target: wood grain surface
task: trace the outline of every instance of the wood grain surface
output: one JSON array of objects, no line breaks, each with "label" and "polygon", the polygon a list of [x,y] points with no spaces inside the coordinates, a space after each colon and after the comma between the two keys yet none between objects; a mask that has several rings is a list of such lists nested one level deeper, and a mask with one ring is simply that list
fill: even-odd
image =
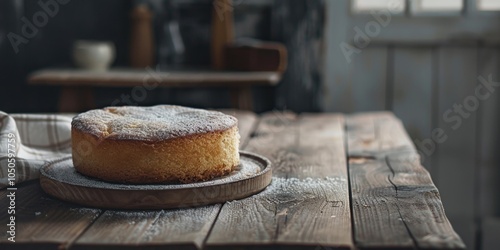
[{"label": "wood grain surface", "polygon": [[[85,208],[60,201],[50,197],[43,192],[39,186],[38,182],[34,181],[19,186],[16,195],[16,243],[10,243],[7,239],[8,237],[5,229],[0,232],[0,249],[63,249],[69,246],[100,214],[102,210],[96,209]],[[8,206],[8,198],[1,195],[0,206],[5,210]],[[7,223],[8,214],[6,210],[0,213],[0,221]]]},{"label": "wood grain surface", "polygon": [[460,238],[453,230],[444,212],[439,193],[426,170],[421,166],[419,157],[412,143],[399,120],[389,113],[373,113],[350,116],[346,119],[347,141],[351,187],[352,211],[355,243],[360,249],[369,248],[377,248],[381,249],[397,247],[404,249],[462,249],[466,247]]},{"label": "wood grain surface", "polygon": [[206,244],[208,249],[275,249],[282,248],[287,249],[294,244],[297,249],[313,249],[319,247],[351,248],[352,244],[347,175],[344,147],[343,118],[338,115],[306,115],[296,116],[290,113],[272,112],[263,116],[249,144],[245,149],[265,156],[273,162],[273,182],[265,191],[252,197],[224,204]]},{"label": "wood grain surface", "polygon": [[108,249],[123,249],[128,247],[132,248],[134,247],[142,249],[201,249],[203,241],[208,233],[221,205],[217,204],[203,207],[155,211],[130,211],[108,210],[77,240],[71,249],[95,249],[100,247]]},{"label": "wood grain surface", "polygon": [[[73,249],[83,249],[90,248],[94,249],[97,246],[105,244],[106,247],[111,248],[121,249],[131,245],[145,249],[149,248],[192,249],[202,249],[203,243],[219,212],[221,204],[216,204],[200,208],[176,209],[171,210],[153,211],[146,214],[139,212],[133,212],[110,210],[106,211],[73,245]],[[222,110],[222,112],[235,116],[238,120],[238,127],[240,134],[240,145],[246,144],[258,120],[257,116],[251,112],[228,110]],[[133,225],[130,225],[128,221],[124,222],[123,217],[127,216],[127,214],[131,216]],[[136,225],[141,228],[137,229],[133,226]],[[124,232],[129,235],[124,237]],[[125,223],[117,223],[121,221]]]},{"label": "wood grain surface", "polygon": [[204,71],[200,70],[184,71],[156,71],[153,69],[149,68],[145,70],[129,69],[113,69],[109,71],[99,72],[76,69],[49,69],[37,71],[31,74],[28,80],[30,84],[41,85],[72,86],[120,87],[125,87],[144,86],[149,89],[155,86],[166,87],[238,87],[258,85],[276,85],[281,78],[281,73],[275,72],[242,72],[228,71],[224,72],[218,71]]},{"label": "wood grain surface", "polygon": [[[261,119],[248,112],[228,111],[239,119],[239,127],[242,138],[241,147],[245,149],[268,157],[275,166],[273,182],[266,190],[249,198],[204,207],[181,209],[137,211],[91,209],[63,202],[49,197],[42,192],[37,182],[26,183],[18,187],[16,205],[17,211],[17,235],[15,244],[8,243],[6,232],[0,232],[0,249],[228,249],[312,249],[317,250],[342,249],[465,249],[461,239],[453,230],[444,212],[439,193],[426,170],[421,166],[415,149],[399,120],[390,113],[370,113],[347,116],[328,114],[308,114],[296,115],[292,113],[273,112],[263,115]],[[0,194],[0,207],[7,207],[8,201],[4,189]],[[7,222],[7,213],[1,212],[0,217],[2,223]]]}]

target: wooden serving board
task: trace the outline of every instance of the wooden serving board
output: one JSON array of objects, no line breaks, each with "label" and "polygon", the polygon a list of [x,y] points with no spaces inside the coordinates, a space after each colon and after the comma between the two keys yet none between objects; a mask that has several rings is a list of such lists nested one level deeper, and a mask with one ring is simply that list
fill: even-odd
[{"label": "wooden serving board", "polygon": [[219,203],[244,198],[259,192],[271,183],[272,176],[271,165],[270,161],[263,157],[255,154],[240,151],[240,164],[237,169],[227,176],[221,177],[210,181],[187,184],[156,184],[140,185],[111,183],[84,176],[76,171],[70,157],[45,165],[41,170],[40,183],[43,190],[47,193],[59,199],[91,207],[122,209],[156,209],[188,207]]}]

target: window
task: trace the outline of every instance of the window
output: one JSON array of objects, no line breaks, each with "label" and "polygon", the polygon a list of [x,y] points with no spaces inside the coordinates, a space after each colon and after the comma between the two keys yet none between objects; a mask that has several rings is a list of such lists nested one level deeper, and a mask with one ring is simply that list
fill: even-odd
[{"label": "window", "polygon": [[404,0],[352,0],[352,8],[353,12],[358,13],[369,13],[372,11],[382,10],[386,10],[390,8],[393,13],[403,13],[405,10],[406,5],[406,1]]},{"label": "window", "polygon": [[484,11],[496,11],[500,10],[500,1],[498,0],[475,0],[477,1],[478,9]]},{"label": "window", "polygon": [[419,12],[458,12],[462,11],[463,7],[463,0],[417,0],[413,2],[414,6],[414,11]]},{"label": "window", "polygon": [[[390,9],[393,14],[401,14],[408,13],[409,15],[424,16],[429,15],[434,16],[438,16],[442,14],[455,16],[464,13],[464,8],[466,3],[477,3],[477,10],[465,10],[468,11],[476,12],[495,11],[500,11],[500,0],[407,0],[351,0],[352,9],[354,13],[370,13],[373,11],[386,10]],[[398,8],[394,8],[395,5]],[[407,7],[407,2],[409,3]]]},{"label": "window", "polygon": [[[375,44],[403,43],[408,44],[426,44],[439,46],[443,44],[472,44],[474,40],[497,45],[500,40],[500,0],[406,0],[402,1],[396,0],[346,0],[340,1],[328,0],[325,2],[340,2],[339,6],[351,8],[351,13],[347,16],[353,28],[347,32],[346,37],[355,47],[362,43],[362,39],[367,40]],[[395,3],[400,5],[398,12],[393,12]]]}]

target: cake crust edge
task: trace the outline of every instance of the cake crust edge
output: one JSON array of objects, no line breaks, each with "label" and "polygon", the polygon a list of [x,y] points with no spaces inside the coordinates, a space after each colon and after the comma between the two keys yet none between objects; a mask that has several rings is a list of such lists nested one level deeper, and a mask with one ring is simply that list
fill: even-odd
[{"label": "cake crust edge", "polygon": [[[171,138],[161,141],[150,141],[99,137],[72,127],[73,153],[73,161],[75,169],[82,174],[99,179],[112,182],[138,184],[169,183],[190,183],[204,181],[230,174],[239,164],[239,136],[238,129],[236,125],[226,130],[191,134],[181,137]],[[211,146],[205,148],[207,144]]]}]

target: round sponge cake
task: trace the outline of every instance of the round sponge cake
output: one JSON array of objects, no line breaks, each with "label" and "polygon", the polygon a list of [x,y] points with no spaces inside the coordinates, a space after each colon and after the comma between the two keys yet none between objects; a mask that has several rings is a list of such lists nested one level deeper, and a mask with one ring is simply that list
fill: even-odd
[{"label": "round sponge cake", "polygon": [[72,149],[74,166],[77,171],[85,175],[112,182],[144,184],[148,183],[171,182],[187,183],[207,180],[230,173],[239,163],[239,136],[236,118],[219,112],[168,105],[160,105],[149,107],[111,107],[85,112],[74,117],[72,123]]}]

